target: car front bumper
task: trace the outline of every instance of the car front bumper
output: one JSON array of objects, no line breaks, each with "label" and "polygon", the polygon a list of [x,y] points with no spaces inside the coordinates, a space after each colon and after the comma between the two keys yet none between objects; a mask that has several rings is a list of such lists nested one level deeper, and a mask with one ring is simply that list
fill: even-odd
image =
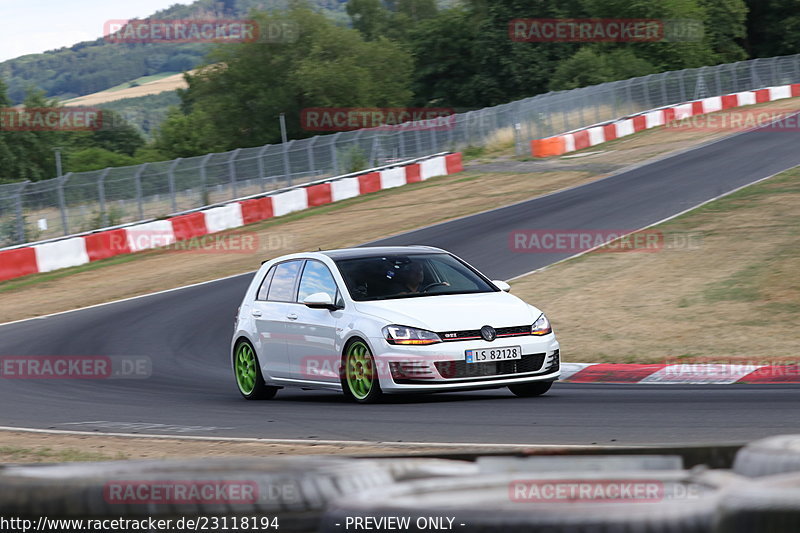
[{"label": "car front bumper", "polygon": [[[384,339],[372,339],[377,370],[382,390],[387,393],[420,392],[485,389],[532,382],[557,380],[560,374],[560,349],[553,333],[542,337],[530,336],[509,337],[492,343],[481,340],[447,342],[424,346],[402,346],[388,345]],[[465,353],[469,350],[521,346],[523,359],[473,363],[467,363]]]}]

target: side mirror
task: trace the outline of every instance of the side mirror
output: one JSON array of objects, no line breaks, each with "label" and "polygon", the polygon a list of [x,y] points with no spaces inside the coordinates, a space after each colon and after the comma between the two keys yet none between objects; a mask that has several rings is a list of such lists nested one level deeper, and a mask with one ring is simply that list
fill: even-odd
[{"label": "side mirror", "polygon": [[505,292],[510,292],[511,288],[511,287],[507,282],[500,280],[492,280],[492,283],[499,289]]},{"label": "side mirror", "polygon": [[312,309],[327,309],[332,311],[340,308],[335,305],[329,294],[322,292],[318,293],[314,293],[310,295],[303,300],[303,304]]}]

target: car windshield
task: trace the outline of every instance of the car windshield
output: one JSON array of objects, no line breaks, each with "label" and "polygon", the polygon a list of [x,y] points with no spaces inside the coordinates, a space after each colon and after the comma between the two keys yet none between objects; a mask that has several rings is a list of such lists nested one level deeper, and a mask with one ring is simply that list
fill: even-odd
[{"label": "car windshield", "polygon": [[451,255],[444,253],[391,255],[344,259],[336,261],[352,299],[356,301],[366,301],[427,296],[493,292],[499,290],[478,273]]}]

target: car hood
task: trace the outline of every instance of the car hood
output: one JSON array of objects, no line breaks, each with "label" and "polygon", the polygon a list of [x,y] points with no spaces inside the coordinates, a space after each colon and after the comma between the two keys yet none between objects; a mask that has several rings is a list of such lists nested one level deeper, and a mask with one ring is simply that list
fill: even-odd
[{"label": "car hood", "polygon": [[358,312],[376,317],[390,323],[425,329],[438,332],[478,329],[485,325],[497,327],[519,326],[533,323],[541,313],[538,309],[505,292],[427,296],[368,302],[356,302],[355,307]]}]

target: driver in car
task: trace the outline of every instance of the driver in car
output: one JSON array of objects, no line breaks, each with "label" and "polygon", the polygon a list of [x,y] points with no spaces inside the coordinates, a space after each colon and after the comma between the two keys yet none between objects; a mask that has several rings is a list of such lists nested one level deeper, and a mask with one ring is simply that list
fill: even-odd
[{"label": "driver in car", "polygon": [[[396,279],[399,284],[399,294],[413,294],[422,293],[428,287],[423,283],[425,275],[422,263],[411,261],[400,267],[398,275]],[[435,285],[450,285],[444,282]]]},{"label": "driver in car", "polygon": [[423,287],[424,272],[421,263],[415,262],[409,262],[401,267],[398,281],[400,282],[402,293],[420,293]]}]

